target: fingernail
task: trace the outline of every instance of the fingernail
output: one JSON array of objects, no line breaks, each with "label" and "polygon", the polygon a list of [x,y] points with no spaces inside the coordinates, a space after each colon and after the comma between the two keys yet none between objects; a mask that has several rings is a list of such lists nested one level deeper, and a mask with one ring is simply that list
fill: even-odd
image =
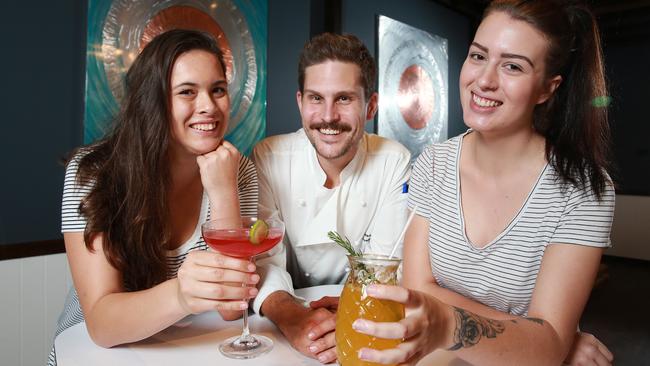
[{"label": "fingernail", "polygon": [[328,360],[327,359],[325,355],[320,355],[322,356],[318,356],[318,358],[319,362],[324,363]]},{"label": "fingernail", "polygon": [[365,321],[360,319],[357,319],[357,320],[353,322],[352,326],[354,330],[361,331],[366,331],[367,329],[367,325]]},{"label": "fingernail", "polygon": [[254,296],[258,293],[258,289],[256,288],[252,288],[249,290],[249,294],[252,296]]},{"label": "fingernail", "polygon": [[259,281],[260,277],[259,275],[255,274],[251,276],[251,282],[253,283],[257,283]]},{"label": "fingernail", "polygon": [[244,310],[248,308],[248,303],[241,303],[240,305],[240,309],[243,310]]},{"label": "fingernail", "polygon": [[309,350],[313,353],[315,353],[318,349],[315,345],[311,345],[309,348]]},{"label": "fingernail", "polygon": [[358,358],[362,360],[366,360],[367,354],[367,352],[363,348],[358,351]]},{"label": "fingernail", "polygon": [[253,265],[252,263],[247,266],[247,267],[250,272],[255,271],[256,268],[254,264]]},{"label": "fingernail", "polygon": [[310,340],[314,340],[315,336],[316,336],[315,333],[311,332],[309,334],[308,332],[308,337]]},{"label": "fingernail", "polygon": [[376,286],[372,285],[371,285],[367,287],[366,288],[366,293],[369,295],[374,296],[379,294],[378,288]]}]

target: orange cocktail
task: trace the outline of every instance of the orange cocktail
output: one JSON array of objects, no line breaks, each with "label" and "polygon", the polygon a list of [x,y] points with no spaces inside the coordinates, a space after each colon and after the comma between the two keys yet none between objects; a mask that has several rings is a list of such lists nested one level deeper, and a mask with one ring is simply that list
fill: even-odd
[{"label": "orange cocktail", "polygon": [[336,329],[335,333],[338,362],[343,366],[374,365],[376,364],[360,360],[357,358],[359,348],[367,347],[381,350],[395,347],[402,341],[398,339],[384,339],[370,336],[356,332],[352,327],[352,323],[359,318],[367,319],[377,322],[396,322],[404,318],[404,308],[402,304],[392,301],[375,299],[365,294],[365,287],[371,284],[380,284],[397,285],[397,270],[401,260],[377,255],[364,255],[359,257],[348,256],[351,270],[341,295],[336,320]]}]

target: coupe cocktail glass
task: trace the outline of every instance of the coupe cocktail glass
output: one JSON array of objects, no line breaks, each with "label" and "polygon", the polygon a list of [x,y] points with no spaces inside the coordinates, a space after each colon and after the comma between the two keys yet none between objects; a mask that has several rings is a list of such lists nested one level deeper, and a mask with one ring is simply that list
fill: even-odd
[{"label": "coupe cocktail glass", "polygon": [[[240,220],[210,220],[202,225],[202,234],[207,245],[215,251],[224,255],[252,261],[254,257],[270,250],[282,240],[285,228],[283,222],[277,219],[263,219],[268,226],[268,234],[261,236],[252,235],[260,240],[252,240],[251,229],[258,219],[257,217],[247,216],[242,216]],[[250,333],[248,323],[248,312],[244,309],[243,316],[243,330],[241,335],[229,338],[220,344],[219,349],[223,355],[231,358],[240,359],[254,358],[270,351],[273,346],[272,340],[267,337]],[[233,221],[238,223],[233,226]]]}]

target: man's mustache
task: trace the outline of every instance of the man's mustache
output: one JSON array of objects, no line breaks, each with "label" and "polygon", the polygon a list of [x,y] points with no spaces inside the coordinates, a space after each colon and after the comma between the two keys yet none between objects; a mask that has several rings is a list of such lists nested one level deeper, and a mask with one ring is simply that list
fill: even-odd
[{"label": "man's mustache", "polygon": [[338,130],[344,132],[351,131],[351,126],[337,122],[321,122],[319,123],[311,124],[310,129],[327,129]]}]

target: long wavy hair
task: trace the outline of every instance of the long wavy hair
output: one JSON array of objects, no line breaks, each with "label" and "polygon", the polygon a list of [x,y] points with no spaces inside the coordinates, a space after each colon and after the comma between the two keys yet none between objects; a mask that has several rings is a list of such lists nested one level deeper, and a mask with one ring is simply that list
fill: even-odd
[{"label": "long wavy hair", "polygon": [[126,76],[126,93],[119,114],[115,119],[113,128],[104,138],[92,145],[80,148],[81,155],[77,177],[78,184],[92,184],[92,190],[81,202],[79,209],[87,221],[84,237],[86,247],[93,252],[92,240],[99,234],[103,235],[103,251],[110,264],[120,272],[125,288],[131,291],[149,288],[167,279],[167,266],[165,250],[169,246],[171,238],[167,192],[170,186],[168,151],[170,140],[170,77],[175,60],[181,55],[192,50],[203,50],[216,55],[225,73],[223,54],[213,37],[206,33],[190,30],[171,30],[156,37],[143,49],[130,68]]},{"label": "long wavy hair", "polygon": [[589,187],[599,198],[604,191],[608,180],[606,171],[611,168],[610,151],[610,133],[607,108],[608,98],[599,30],[592,12],[582,2],[561,0],[495,0],[486,8],[483,18],[494,12],[504,12],[514,19],[526,22],[544,34],[548,40],[549,45],[546,58],[546,77],[561,75],[563,80],[551,98],[544,103],[536,106],[534,113],[534,128],[546,138],[546,156],[564,181],[583,187]]}]

